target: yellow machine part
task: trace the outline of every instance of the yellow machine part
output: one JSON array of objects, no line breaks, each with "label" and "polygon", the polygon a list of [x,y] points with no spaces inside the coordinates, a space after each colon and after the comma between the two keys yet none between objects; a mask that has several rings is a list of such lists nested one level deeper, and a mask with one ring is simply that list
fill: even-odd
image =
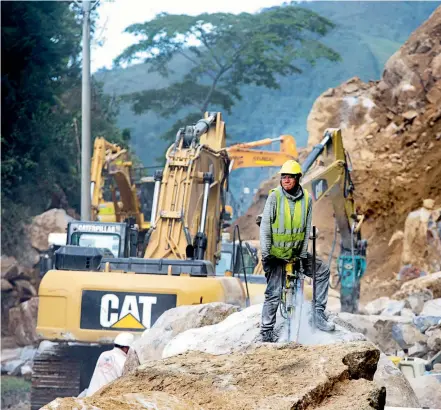
[{"label": "yellow machine part", "polygon": [[[229,303],[244,307],[246,302],[245,289],[237,277],[198,277],[106,272],[74,271],[51,270],[46,273],[40,285],[37,333],[40,339],[108,343],[112,341],[118,332],[123,331],[141,332],[150,327],[153,322],[165,311],[176,306],[216,302]],[[263,295],[265,285],[250,285],[250,293]],[[151,304],[152,298],[158,301]]]},{"label": "yellow machine part", "polygon": [[114,203],[112,202],[103,202],[98,205],[98,210],[97,219],[101,222],[117,222],[116,217]]}]

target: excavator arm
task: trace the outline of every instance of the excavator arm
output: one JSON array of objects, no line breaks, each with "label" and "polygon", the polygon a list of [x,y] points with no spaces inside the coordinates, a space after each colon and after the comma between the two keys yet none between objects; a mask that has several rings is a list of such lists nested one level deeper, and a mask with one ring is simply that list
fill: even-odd
[{"label": "excavator arm", "polygon": [[364,217],[358,214],[353,196],[354,188],[351,178],[351,165],[348,156],[343,147],[341,129],[327,129],[321,142],[315,146],[302,165],[303,176],[302,185],[311,193],[314,203],[328,196],[332,202],[336,224],[341,237],[340,248],[340,254],[338,260],[338,278],[341,283],[341,296],[342,310],[354,312],[358,306],[360,279],[366,268],[366,255],[367,241],[361,238],[361,227]]},{"label": "excavator arm", "polygon": [[[286,161],[292,159],[297,159],[298,155],[295,139],[290,135],[283,135],[277,138],[268,138],[256,141],[245,143],[236,144],[225,149],[226,150],[230,159],[230,171],[241,168],[258,167],[280,166]],[[280,151],[258,150],[252,148],[273,144],[275,142],[280,142]]]},{"label": "excavator arm", "polygon": [[214,266],[220,253],[221,232],[223,220],[221,204],[225,204],[225,190],[229,161],[225,149],[225,126],[220,113],[206,113],[204,118],[200,120],[194,125],[181,128],[178,132],[175,143],[166,152],[166,165],[162,175],[157,178],[155,187],[151,220],[151,228],[146,237],[145,258],[183,260],[188,259],[209,260]]},{"label": "excavator arm", "polygon": [[[95,139],[91,168],[91,191],[92,199],[91,203],[92,209],[92,220],[101,220],[122,222],[127,218],[134,217],[141,231],[148,229],[149,224],[144,221],[144,216],[141,211],[137,193],[136,185],[132,183],[131,173],[132,163],[129,159],[128,152],[117,145],[111,143],[100,137]],[[109,202],[104,201],[103,194],[106,173],[113,179],[121,197],[117,198],[116,188],[112,186],[113,213]],[[111,220],[105,219],[110,217]]]}]

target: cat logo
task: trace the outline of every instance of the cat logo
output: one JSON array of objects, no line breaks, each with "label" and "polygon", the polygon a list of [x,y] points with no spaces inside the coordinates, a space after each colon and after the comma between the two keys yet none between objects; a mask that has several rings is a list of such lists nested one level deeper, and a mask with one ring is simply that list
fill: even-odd
[{"label": "cat logo", "polygon": [[126,295],[121,303],[119,298],[114,294],[105,294],[101,299],[100,325],[105,328],[122,329],[147,329],[151,327],[151,315],[152,305],[157,303],[157,297],[151,296],[140,296]]},{"label": "cat logo", "polygon": [[168,294],[161,294],[118,292],[108,292],[87,290],[83,290],[80,327],[86,329],[141,331],[151,328],[162,313],[171,308],[176,307],[176,295]]}]

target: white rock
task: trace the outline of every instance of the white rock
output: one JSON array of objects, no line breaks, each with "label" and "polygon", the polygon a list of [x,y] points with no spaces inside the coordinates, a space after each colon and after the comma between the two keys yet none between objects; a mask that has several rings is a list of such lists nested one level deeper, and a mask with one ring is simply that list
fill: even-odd
[{"label": "white rock", "polygon": [[381,297],[379,298],[374,300],[365,305],[365,309],[368,315],[377,315],[381,313],[388,305],[391,300],[389,297]]},{"label": "white rock", "polygon": [[421,313],[421,315],[428,316],[440,316],[441,314],[441,298],[437,298],[439,299],[428,300],[430,301],[425,302],[424,307]]},{"label": "white rock", "polygon": [[430,290],[426,289],[422,290],[408,296],[407,298],[408,304],[409,302],[410,307],[415,314],[420,315],[424,307],[424,304],[428,301],[432,299],[433,299],[433,294]]},{"label": "white rock", "polygon": [[228,304],[217,302],[199,305],[181,306],[177,307],[164,312],[151,328],[145,331],[140,338],[135,341],[132,347],[136,353],[141,364],[149,360],[161,359],[162,352],[167,343],[177,335],[189,329],[215,324],[220,322],[230,315],[238,310],[238,307]]},{"label": "white rock", "polygon": [[407,301],[403,300],[399,301],[390,301],[387,306],[381,313],[381,315],[386,316],[396,316],[400,315],[401,311],[406,307]]},{"label": "white rock", "polygon": [[409,378],[409,381],[412,387],[416,394],[421,406],[425,408],[437,409],[441,409],[441,375],[427,375],[414,378]]},{"label": "white rock", "polygon": [[415,313],[409,308],[403,308],[400,315],[403,317],[407,317],[413,319],[415,317]]},{"label": "white rock", "polygon": [[399,316],[360,315],[343,312],[338,314],[338,318],[334,322],[340,324],[341,322],[349,324],[354,330],[363,334],[383,352],[387,354],[394,354],[400,347],[391,336],[392,328],[394,324],[399,323],[408,324],[412,323],[412,319],[410,318]]},{"label": "white rock", "polygon": [[[260,326],[262,303],[233,314],[218,324],[197,329],[192,329],[178,335],[165,346],[163,353],[163,358],[177,355],[189,351],[199,351],[217,355],[226,354],[238,351],[242,351],[258,346],[260,338]],[[365,340],[364,336],[358,333],[353,333],[338,325],[336,332],[323,332],[311,329],[308,319],[310,303],[305,303],[303,307],[301,326],[298,342],[302,344],[325,344],[346,341]],[[278,313],[277,324],[275,330],[280,335],[279,342],[286,341],[286,330],[284,319]]]}]

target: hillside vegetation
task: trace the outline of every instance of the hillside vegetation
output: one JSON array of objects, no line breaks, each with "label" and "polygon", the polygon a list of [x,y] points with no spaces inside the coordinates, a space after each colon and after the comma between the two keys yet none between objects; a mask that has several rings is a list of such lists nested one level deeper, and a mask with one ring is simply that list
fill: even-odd
[{"label": "hillside vegetation", "polygon": [[[422,2],[348,2],[343,4],[338,2],[315,2],[307,4],[302,3],[302,7],[307,7],[332,21],[337,27],[323,39],[324,43],[340,53],[342,61],[338,63],[323,60],[318,62],[316,66],[299,75],[294,75],[280,80],[281,90],[269,90],[262,87],[246,86],[241,89],[244,97],[233,109],[232,114],[224,113],[227,124],[229,143],[247,141],[269,137],[275,137],[283,133],[289,133],[295,136],[299,146],[305,146],[307,141],[306,118],[316,98],[326,89],[336,86],[354,76],[358,76],[364,81],[379,79],[386,61],[421,23],[426,20],[436,7],[438,3]],[[178,118],[164,119],[152,113],[135,115],[128,104],[124,103],[120,108],[118,124],[121,128],[130,128],[132,136],[132,147],[146,166],[160,164],[158,159],[162,157],[167,143],[159,138]],[[103,81],[105,93],[120,95],[145,89],[162,87],[177,79],[189,69],[189,63],[182,57],[172,60],[172,69],[176,72],[166,80],[156,73],[148,73],[148,65],[140,64],[123,69],[106,70],[96,73],[97,80]],[[238,170],[234,175],[241,178],[233,178],[231,186],[236,199],[243,187],[257,188],[260,182],[268,176],[267,172],[259,173],[262,177],[257,179],[255,170]],[[246,207],[250,198],[243,198],[242,210]],[[183,111],[179,114],[183,118],[187,113]]]}]

